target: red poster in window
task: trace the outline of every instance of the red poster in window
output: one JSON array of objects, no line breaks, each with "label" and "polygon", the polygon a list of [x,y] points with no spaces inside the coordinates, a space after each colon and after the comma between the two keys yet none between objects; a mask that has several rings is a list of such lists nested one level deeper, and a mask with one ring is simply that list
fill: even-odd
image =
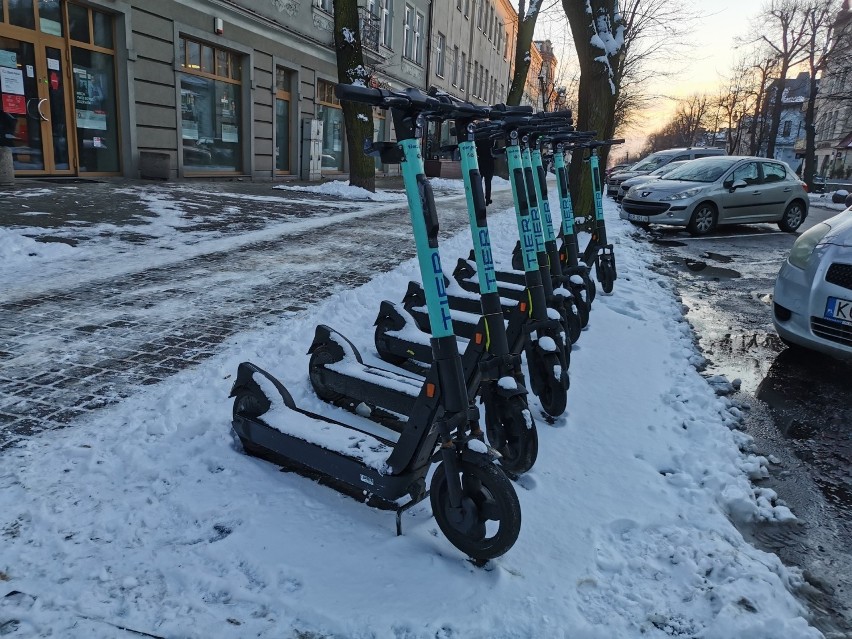
[{"label": "red poster in window", "polygon": [[51,71],[49,78],[50,86],[51,90],[58,90],[60,85],[59,73],[55,71]]},{"label": "red poster in window", "polygon": [[26,114],[25,96],[21,95],[9,94],[4,93],[2,96],[2,111],[8,114]]}]

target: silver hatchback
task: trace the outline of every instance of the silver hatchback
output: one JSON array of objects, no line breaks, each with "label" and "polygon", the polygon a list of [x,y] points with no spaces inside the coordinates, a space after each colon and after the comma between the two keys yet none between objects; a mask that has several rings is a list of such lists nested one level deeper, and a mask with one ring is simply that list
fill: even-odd
[{"label": "silver hatchback", "polygon": [[620,218],[639,224],[651,223],[684,226],[694,235],[703,235],[713,230],[719,225],[766,222],[776,222],[783,231],[794,232],[803,222],[808,212],[808,198],[805,186],[785,163],[772,159],[744,156],[727,156],[696,159],[677,168],[662,179],[632,188],[623,198]]}]

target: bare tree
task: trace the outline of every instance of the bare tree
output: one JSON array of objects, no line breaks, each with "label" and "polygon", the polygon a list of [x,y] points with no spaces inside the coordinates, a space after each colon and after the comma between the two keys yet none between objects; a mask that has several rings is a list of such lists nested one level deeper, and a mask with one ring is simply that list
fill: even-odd
[{"label": "bare tree", "polygon": [[778,69],[778,60],[773,51],[758,47],[753,54],[752,61],[748,69],[747,84],[747,95],[752,109],[744,111],[745,126],[748,136],[747,155],[758,155],[765,139],[767,138],[770,120],[767,116],[768,109],[767,104],[768,89]]},{"label": "bare tree", "polygon": [[775,53],[778,60],[778,80],[773,93],[771,108],[769,112],[770,121],[767,145],[767,157],[774,158],[775,147],[783,106],[782,102],[786,77],[789,69],[804,61],[804,53],[807,41],[808,26],[805,5],[801,0],[769,0],[758,18],[759,24],[754,26],[762,32],[759,40],[764,41]]},{"label": "bare tree", "polygon": [[716,103],[726,130],[725,149],[728,154],[735,154],[740,145],[743,132],[742,126],[746,113],[750,110],[753,96],[749,85],[750,73],[750,65],[744,58],[740,58],[735,64],[730,75],[726,78],[717,98]]},{"label": "bare tree", "polygon": [[620,87],[615,109],[615,131],[623,131],[638,120],[641,112],[647,108],[654,98],[647,89],[652,79],[677,74],[678,63],[692,46],[688,38],[701,16],[694,8],[695,4],[684,0],[623,0],[621,16],[625,27],[623,53],[614,72]]},{"label": "bare tree", "polygon": [[[339,83],[366,86],[370,80],[370,72],[364,65],[357,0],[333,0],[334,26],[334,39]],[[364,154],[363,144],[366,139],[372,140],[374,132],[371,108],[366,104],[347,101],[341,101],[347,140],[349,165],[349,179],[351,185],[375,191],[375,163],[373,158]]]},{"label": "bare tree", "polygon": [[706,94],[694,94],[689,97],[679,101],[675,114],[660,130],[649,135],[643,154],[647,154],[667,148],[693,146],[700,140],[708,126],[710,117],[716,115],[716,99]]},{"label": "bare tree", "polygon": [[506,102],[510,105],[519,105],[523,96],[532,57],[530,49],[533,45],[533,36],[542,0],[530,0],[529,7],[525,9],[525,0],[519,0],[518,19],[518,27],[516,39],[514,70]]},{"label": "bare tree", "polygon": [[[574,0],[562,0],[562,4],[570,26],[581,72],[578,90],[578,111],[576,117],[577,128],[583,130],[596,130],[600,138],[611,138],[615,130],[615,106],[618,98],[620,78],[616,75],[623,56],[624,34],[624,24],[618,6],[618,0],[588,0],[581,2]],[[570,171],[572,195],[579,211],[589,211],[592,206],[592,193],[589,179],[583,179],[584,163],[577,153],[572,159]],[[603,146],[600,162],[601,166],[606,166],[608,148]]]}]

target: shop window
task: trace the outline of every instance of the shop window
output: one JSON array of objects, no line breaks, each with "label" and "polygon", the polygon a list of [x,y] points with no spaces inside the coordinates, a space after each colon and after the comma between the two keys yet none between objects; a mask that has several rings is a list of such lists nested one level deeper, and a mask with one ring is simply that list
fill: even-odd
[{"label": "shop window", "polygon": [[100,47],[112,49],[114,46],[113,22],[110,16],[104,13],[92,10],[92,20],[94,35],[94,44]]},{"label": "shop window", "polygon": [[317,89],[318,117],[323,123],[323,137],[321,167],[326,170],[333,171],[344,171],[344,146],[343,142],[344,132],[343,114],[339,102],[334,94],[334,84],[323,80],[318,80]]},{"label": "shop window", "polygon": [[35,12],[32,0],[8,0],[8,5],[9,21],[12,25],[29,29],[35,29]]},{"label": "shop window", "polygon": [[241,168],[241,144],[240,125],[241,103],[240,59],[237,54],[186,38],[181,36],[178,49],[179,63],[183,72],[180,76],[182,140],[183,163],[187,172],[238,172]]},{"label": "shop window", "polygon": [[119,153],[118,124],[116,106],[114,56],[73,46],[72,56],[79,165],[81,172],[119,172]]},{"label": "shop window", "polygon": [[280,67],[276,70],[275,131],[276,143],[275,147],[276,171],[283,173],[289,173],[291,169],[290,164],[291,136],[291,98],[290,89],[291,75],[289,71]]},{"label": "shop window", "polygon": [[39,24],[39,30],[43,33],[51,35],[60,36],[64,35],[60,0],[39,0],[38,4]]},{"label": "shop window", "polygon": [[72,40],[88,43],[91,41],[89,17],[89,9],[73,4],[68,4],[69,35]]}]

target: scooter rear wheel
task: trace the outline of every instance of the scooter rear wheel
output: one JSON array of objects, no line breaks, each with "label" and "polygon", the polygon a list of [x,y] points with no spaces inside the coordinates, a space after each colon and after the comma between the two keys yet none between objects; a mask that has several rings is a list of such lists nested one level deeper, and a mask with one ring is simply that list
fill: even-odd
[{"label": "scooter rear wheel", "polygon": [[520,504],[512,484],[500,468],[492,464],[481,466],[458,460],[462,489],[462,507],[458,513],[450,505],[447,473],[445,464],[441,462],[435,470],[430,485],[430,500],[434,516],[440,528],[450,542],[480,565],[493,558],[503,555],[513,546],[520,532],[521,520]]},{"label": "scooter rear wheel", "polygon": [[327,387],[323,381],[321,369],[324,365],[339,362],[342,358],[339,353],[332,350],[334,348],[340,350],[336,345],[322,344],[315,348],[311,355],[309,362],[309,377],[315,392],[320,399],[329,402],[333,402],[342,398],[342,395]]},{"label": "scooter rear wheel", "polygon": [[397,355],[388,351],[384,346],[384,334],[389,331],[394,331],[399,330],[394,325],[391,319],[384,317],[378,320],[375,330],[374,336],[374,340],[377,351],[382,360],[394,365],[399,366],[408,361],[407,358]]},{"label": "scooter rear wheel", "polygon": [[538,439],[536,426],[524,396],[503,397],[496,395],[484,400],[484,421],[489,442],[502,456],[500,463],[502,468],[509,474],[520,475],[532,468],[537,458],[538,448]]}]

